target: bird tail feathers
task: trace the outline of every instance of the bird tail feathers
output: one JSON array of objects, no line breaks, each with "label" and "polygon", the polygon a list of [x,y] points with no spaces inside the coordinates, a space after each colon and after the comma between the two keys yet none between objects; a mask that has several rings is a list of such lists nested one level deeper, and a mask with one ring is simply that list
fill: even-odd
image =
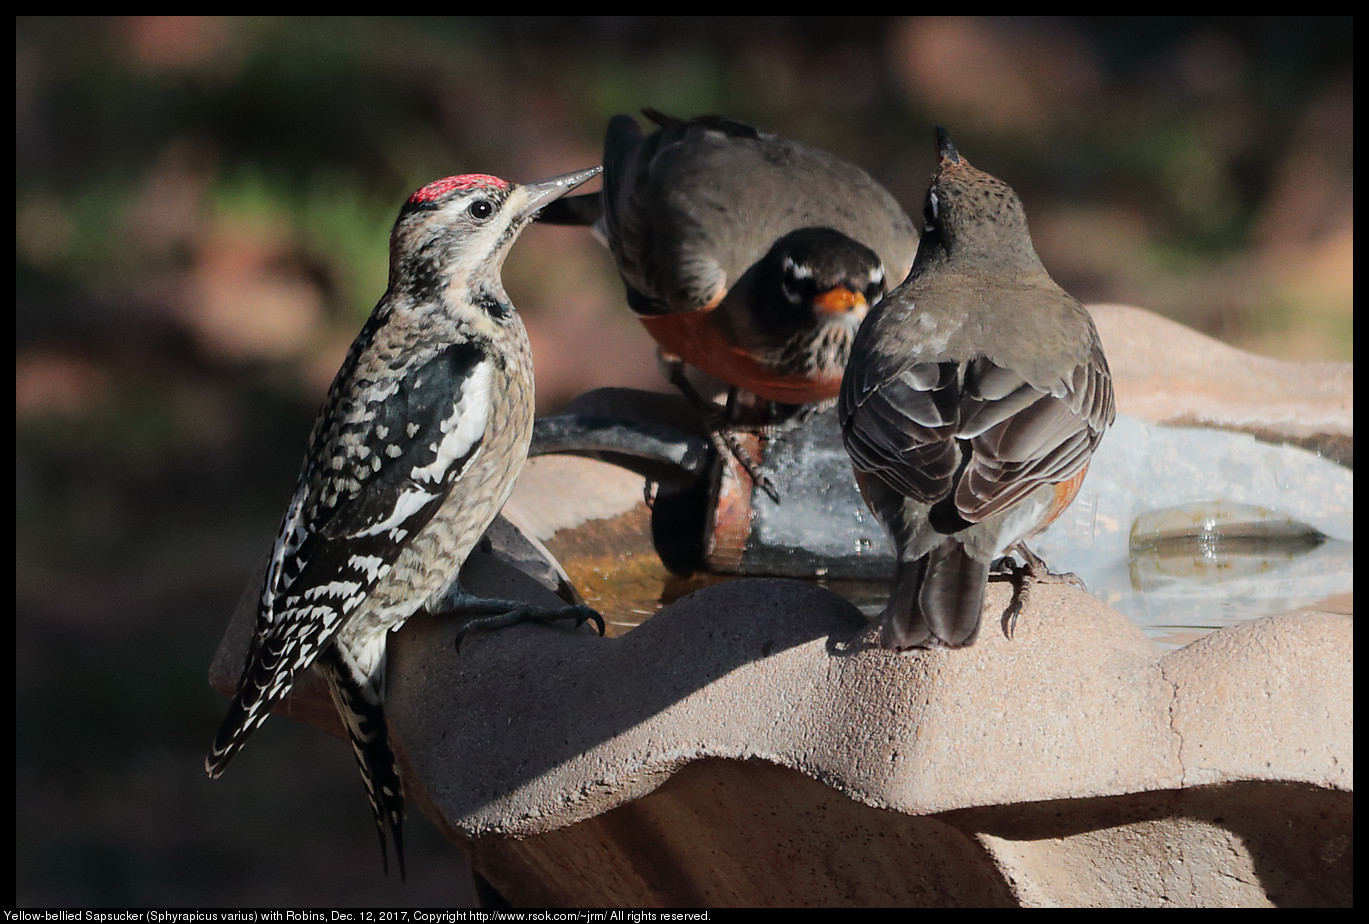
[{"label": "bird tail feathers", "polygon": [[889,602],[883,614],[881,644],[892,649],[941,647],[956,648],[971,645],[978,634],[990,563],[972,556],[958,540],[948,537],[926,555],[916,560],[899,562]]}]

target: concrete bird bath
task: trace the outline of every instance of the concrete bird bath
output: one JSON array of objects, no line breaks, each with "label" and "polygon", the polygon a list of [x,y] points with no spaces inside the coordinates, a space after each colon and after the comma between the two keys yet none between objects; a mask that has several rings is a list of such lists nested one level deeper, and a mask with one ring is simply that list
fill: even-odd
[{"label": "concrete bird bath", "polygon": [[[607,616],[610,637],[538,624],[472,636],[454,653],[457,620],[413,618],[392,642],[387,711],[409,798],[502,896],[515,905],[632,906],[1049,905],[1347,905],[1353,902],[1353,633],[1349,593],[1305,604],[1301,610],[1239,621],[1167,652],[1107,603],[1071,586],[1038,585],[1011,641],[996,624],[1011,589],[992,582],[978,644],[960,651],[890,653],[871,646],[867,617],[844,595],[815,581],[711,575],[689,579],[672,576],[656,555],[642,476],[595,459],[548,455],[530,462],[505,513],[524,534],[546,545],[581,593]],[[1351,365],[1279,363],[1244,354],[1135,308],[1101,307],[1093,309],[1116,377],[1119,410],[1146,426],[1169,422],[1241,431],[1347,458],[1353,445]],[[470,560],[463,578],[476,593],[555,600],[547,586],[493,554]],[[232,691],[250,633],[250,606],[240,608],[210,671],[215,687]],[[322,685],[300,684],[287,705],[294,717],[339,730]],[[1334,539],[1353,513],[1352,481],[1331,472],[1339,497],[1313,526]],[[1109,527],[1094,514],[1088,544],[1104,545]],[[1162,354],[1169,373],[1159,379],[1152,363]]]}]

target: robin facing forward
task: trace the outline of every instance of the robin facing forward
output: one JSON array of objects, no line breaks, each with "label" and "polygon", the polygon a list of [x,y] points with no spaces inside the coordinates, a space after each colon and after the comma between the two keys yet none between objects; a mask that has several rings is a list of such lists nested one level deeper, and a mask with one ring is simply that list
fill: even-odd
[{"label": "robin facing forward", "polygon": [[840,392],[839,419],[862,495],[889,532],[898,550],[895,580],[881,623],[881,643],[888,648],[967,646],[976,639],[991,562],[1017,545],[1031,563],[1037,560],[1019,543],[1048,526],[1078,493],[1093,452],[1115,414],[1110,372],[1088,311],[1050,278],[1032,245],[1022,204],[1009,185],[971,166],[938,127],[939,163],[925,201],[924,230],[910,277],[873,309],[856,338]]},{"label": "robin facing forward", "polygon": [[606,130],[602,196],[568,200],[552,220],[563,220],[578,207],[580,222],[598,219],[626,288],[628,303],[660,347],[672,381],[690,394],[681,366],[689,365],[771,402],[794,406],[836,398],[853,337],[869,306],[905,277],[917,248],[917,229],[896,200],[864,171],[817,148],[714,116],[683,121],[645,110],[658,129],[647,136],[632,116],[615,115]]}]

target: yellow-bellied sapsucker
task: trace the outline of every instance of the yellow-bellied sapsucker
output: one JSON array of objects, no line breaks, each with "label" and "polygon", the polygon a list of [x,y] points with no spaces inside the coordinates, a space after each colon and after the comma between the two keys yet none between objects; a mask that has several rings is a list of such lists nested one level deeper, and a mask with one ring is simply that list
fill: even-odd
[{"label": "yellow-bellied sapsucker", "polygon": [[523,186],[485,175],[463,175],[435,181],[414,193],[402,208],[391,235],[389,287],[348,352],[314,426],[298,484],[282,522],[261,594],[256,629],[234,699],[205,762],[208,774],[216,778],[307,666],[321,670],[349,734],[379,831],[383,861],[388,871],[387,825],[403,875],[402,795],[383,711],[387,635],[417,611],[456,611],[599,619],[586,607],[540,612],[517,602],[482,600],[463,593],[457,583],[458,570],[508,497],[527,456],[534,414],[532,357],[526,332],[502,285],[500,270],[513,242],[541,207],[597,175],[598,167]]}]

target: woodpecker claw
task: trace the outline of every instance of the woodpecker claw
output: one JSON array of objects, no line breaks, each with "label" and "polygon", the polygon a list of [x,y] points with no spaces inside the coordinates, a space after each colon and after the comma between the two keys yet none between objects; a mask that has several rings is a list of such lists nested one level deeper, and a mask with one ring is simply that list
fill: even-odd
[{"label": "woodpecker claw", "polygon": [[599,636],[604,636],[606,627],[603,616],[586,604],[570,605],[558,608],[541,607],[514,601],[473,601],[456,606],[454,613],[489,612],[493,615],[471,620],[459,629],[454,640],[454,648],[458,653],[467,635],[473,631],[491,631],[530,621],[544,623],[573,619],[575,629],[587,622],[593,623]]},{"label": "woodpecker claw", "polygon": [[423,186],[404,203],[391,233],[391,284],[354,342],[315,424],[303,472],[277,538],[260,597],[256,632],[234,699],[205,764],[215,777],[308,667],[321,669],[350,741],[382,840],[382,863],[388,870],[387,830],[403,877],[403,794],[384,718],[384,670],[388,635],[436,594],[441,594],[493,518],[524,463],[534,415],[532,354],[526,331],[499,282],[504,256],[538,209],[598,174],[598,167],[522,186],[482,173],[448,177]]}]

